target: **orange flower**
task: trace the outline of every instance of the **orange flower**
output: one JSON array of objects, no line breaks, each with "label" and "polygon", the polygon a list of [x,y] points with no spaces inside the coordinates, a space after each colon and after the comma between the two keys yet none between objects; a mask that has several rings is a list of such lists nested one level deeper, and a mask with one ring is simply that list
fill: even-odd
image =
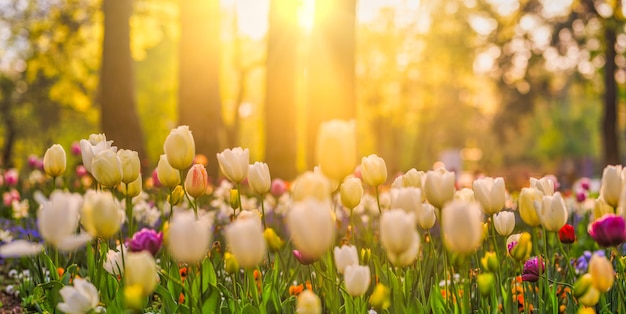
[{"label": "orange flower", "polygon": [[298,285],[293,285],[289,287],[289,294],[295,296],[299,295],[304,289],[304,285],[302,284]]},{"label": "orange flower", "polygon": [[179,274],[183,283],[184,283],[185,280],[187,276],[187,267],[183,267],[179,269]]},{"label": "orange flower", "polygon": [[57,268],[57,272],[60,278],[61,277],[64,275],[65,272],[65,269],[61,267],[59,267]]}]

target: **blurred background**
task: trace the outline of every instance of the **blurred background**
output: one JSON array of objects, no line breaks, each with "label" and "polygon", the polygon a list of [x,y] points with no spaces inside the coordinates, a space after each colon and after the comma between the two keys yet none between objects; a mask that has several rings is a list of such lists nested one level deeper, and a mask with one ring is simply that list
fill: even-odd
[{"label": "blurred background", "polygon": [[597,175],[602,166],[624,161],[626,56],[625,7],[621,0],[133,0],[0,0],[0,168],[21,167],[30,154],[42,155],[48,146],[58,142],[66,148],[92,133],[104,132],[118,147],[138,150],[148,172],[157,163],[165,137],[178,124],[189,124],[197,144],[197,152],[207,156],[209,176],[218,177],[215,154],[231,146],[249,147],[252,160],[267,161],[274,177],[291,179],[314,164],[312,147],[319,122],[334,118],[357,119],[360,155],[376,153],[386,160],[390,175],[413,168],[424,171],[441,161],[451,170],[476,175],[505,176],[509,189],[526,184],[528,177],[554,173],[565,186],[576,177]]}]

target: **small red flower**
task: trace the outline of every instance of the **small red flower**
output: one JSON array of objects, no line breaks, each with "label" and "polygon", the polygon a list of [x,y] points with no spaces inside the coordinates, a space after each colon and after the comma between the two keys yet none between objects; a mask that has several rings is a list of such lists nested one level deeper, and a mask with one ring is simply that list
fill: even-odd
[{"label": "small red flower", "polygon": [[576,238],[576,236],[575,231],[573,226],[569,224],[565,224],[559,231],[559,238],[561,242],[562,243],[569,244],[575,242]]}]

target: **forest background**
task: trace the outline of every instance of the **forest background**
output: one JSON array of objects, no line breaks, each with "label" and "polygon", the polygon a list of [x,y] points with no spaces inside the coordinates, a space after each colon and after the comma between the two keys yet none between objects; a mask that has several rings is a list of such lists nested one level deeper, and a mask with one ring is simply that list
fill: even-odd
[{"label": "forest background", "polygon": [[626,56],[625,5],[619,0],[220,0],[0,0],[0,168],[24,167],[29,154],[41,155],[54,142],[67,147],[90,134],[102,132],[119,147],[138,150],[147,174],[155,167],[168,131],[180,124],[190,125],[199,152],[207,156],[209,177],[219,176],[214,155],[227,147],[242,146],[250,149],[251,160],[267,161],[274,177],[291,180],[300,172],[313,167],[314,136],[320,121],[336,118],[357,120],[360,155],[375,153],[384,158],[391,174],[414,168],[427,170],[440,160],[459,174],[505,176],[509,190],[524,184],[529,177],[553,173],[566,185],[581,176],[597,176],[605,164],[623,163],[625,154],[626,116]]}]

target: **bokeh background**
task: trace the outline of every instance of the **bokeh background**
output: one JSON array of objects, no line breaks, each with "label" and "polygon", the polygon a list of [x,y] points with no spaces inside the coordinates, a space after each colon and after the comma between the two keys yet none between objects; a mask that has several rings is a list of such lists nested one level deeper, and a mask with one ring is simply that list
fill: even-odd
[{"label": "bokeh background", "polygon": [[133,0],[0,0],[0,168],[22,167],[30,154],[40,155],[55,142],[67,148],[90,133],[104,132],[118,147],[138,150],[148,172],[155,166],[169,130],[180,124],[189,124],[197,142],[197,152],[207,156],[209,176],[218,177],[215,154],[230,146],[249,147],[252,160],[267,161],[274,177],[293,179],[297,173],[313,167],[313,143],[319,122],[334,118],[357,120],[360,155],[376,153],[384,158],[391,174],[414,168],[425,171],[440,161],[459,174],[505,176],[509,190],[525,184],[528,177],[554,173],[565,187],[579,176],[597,176],[605,164],[622,163],[625,153],[626,26],[622,0]]}]

